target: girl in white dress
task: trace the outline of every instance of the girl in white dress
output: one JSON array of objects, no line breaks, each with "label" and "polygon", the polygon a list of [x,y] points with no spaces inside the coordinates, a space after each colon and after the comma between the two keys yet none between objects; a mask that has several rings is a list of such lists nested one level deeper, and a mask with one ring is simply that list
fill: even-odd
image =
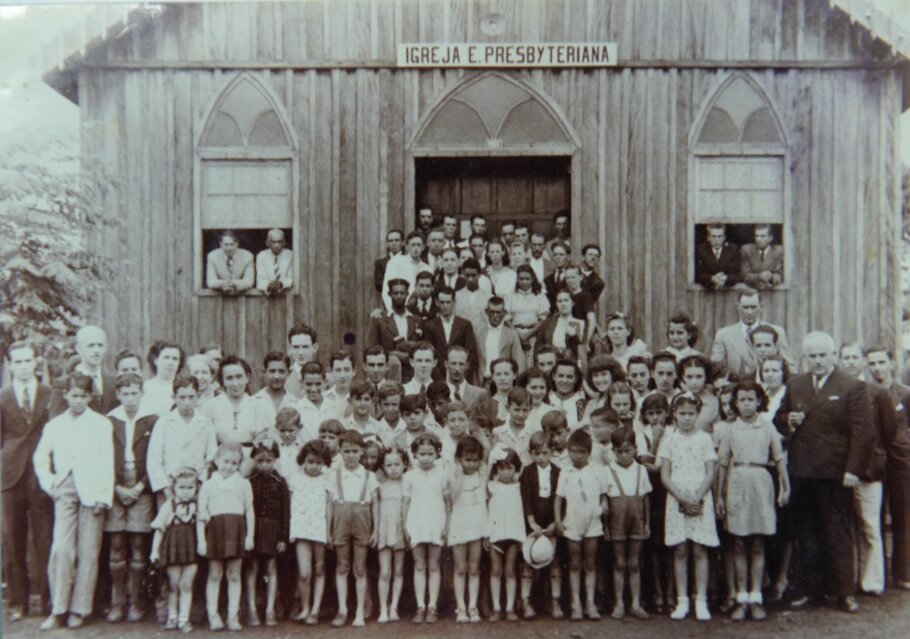
[{"label": "girl in white dress", "polygon": [[417,610],[413,619],[413,623],[435,623],[438,619],[436,608],[440,585],[440,560],[441,550],[447,539],[451,510],[451,503],[446,472],[438,461],[442,447],[439,438],[430,433],[422,433],[413,440],[411,447],[417,465],[404,475],[402,509],[404,514],[406,541],[412,549],[414,561],[414,583],[417,602]]},{"label": "girl in white dress", "polygon": [[517,621],[518,617],[514,610],[517,587],[517,558],[525,537],[525,527],[519,480],[522,464],[518,453],[510,448],[495,447],[490,455],[491,479],[487,486],[489,497],[488,507],[490,532],[489,539],[491,562],[490,587],[493,605],[490,621],[498,621],[501,617],[501,588],[503,571],[506,578],[506,617],[508,621]]},{"label": "girl in white dress", "polygon": [[665,516],[665,544],[674,550],[674,574],[677,591],[677,605],[670,617],[676,620],[685,618],[689,614],[688,583],[688,562],[690,550],[694,556],[696,591],[696,618],[702,622],[711,618],[707,605],[708,565],[707,547],[719,546],[711,489],[714,479],[717,456],[710,435],[696,428],[697,417],[702,407],[701,400],[691,393],[682,393],[674,399],[670,412],[677,428],[666,433],[661,441],[658,456],[661,467],[661,479],[668,493]]},{"label": "girl in white dress", "polygon": [[[482,540],[488,536],[486,492],[488,484],[480,471],[485,452],[482,443],[473,436],[467,435],[459,439],[455,454],[456,465],[450,487],[452,498],[452,523],[447,544],[452,548],[454,562],[454,584],[456,603],[456,623],[481,622],[477,604],[480,580],[480,563],[482,548]],[[468,601],[466,606],[464,594],[467,577]]]},{"label": "girl in white dress", "polygon": [[[329,486],[325,476],[325,469],[331,461],[331,452],[322,441],[314,440],[304,445],[297,456],[298,470],[288,483],[291,494],[291,514],[289,539],[295,546],[299,571],[299,590],[301,597],[301,611],[295,620],[314,626],[318,621],[325,584],[325,545],[327,538],[327,506],[330,498]],[[309,603],[312,585],[312,605]]]},{"label": "girl in white dress", "polygon": [[[402,478],[408,464],[408,455],[398,447],[384,450],[380,463],[384,478],[379,485],[380,513],[378,540],[380,572],[378,588],[380,604],[379,624],[399,620],[398,605],[402,589],[405,552],[405,544],[401,513],[403,494],[403,483]],[[388,601],[391,589],[391,603]]]}]

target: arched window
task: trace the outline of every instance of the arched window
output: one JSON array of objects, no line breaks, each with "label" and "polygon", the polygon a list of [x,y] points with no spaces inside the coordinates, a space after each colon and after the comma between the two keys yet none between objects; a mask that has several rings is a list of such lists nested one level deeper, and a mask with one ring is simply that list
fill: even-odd
[{"label": "arched window", "polygon": [[[278,228],[284,231],[286,245],[296,256],[297,224],[297,139],[284,108],[273,92],[254,75],[244,72],[231,80],[214,103],[196,142],[195,188],[196,192],[196,289],[206,290],[206,256],[219,246],[220,232],[225,229],[233,231],[241,247],[254,255],[267,248],[266,239],[269,229]],[[295,265],[292,269],[294,283],[297,279]],[[262,272],[257,280],[261,283],[266,274]]]},{"label": "arched window", "polygon": [[[788,149],[784,130],[770,100],[755,80],[747,74],[738,72],[725,79],[703,107],[693,127],[690,142],[691,151],[689,217],[694,257],[690,262],[694,267],[693,280],[706,288],[721,288],[713,278],[712,268],[725,269],[730,276],[725,284],[745,283],[758,288],[779,287],[787,281],[785,252],[788,246]],[[725,227],[729,256],[715,259],[706,250],[710,226],[716,229],[720,224]],[[757,233],[766,234],[769,228],[773,239],[771,247],[755,252]]]}]

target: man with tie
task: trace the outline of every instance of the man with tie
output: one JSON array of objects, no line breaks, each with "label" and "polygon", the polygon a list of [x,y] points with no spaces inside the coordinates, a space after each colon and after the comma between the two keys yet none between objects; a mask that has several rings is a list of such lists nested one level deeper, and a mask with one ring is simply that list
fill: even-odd
[{"label": "man with tie", "polygon": [[220,248],[211,251],[207,256],[206,283],[207,288],[217,291],[225,295],[240,295],[254,286],[254,259],[252,253],[239,247],[239,242],[232,230],[223,230],[220,235]]},{"label": "man with tie", "polygon": [[548,244],[548,251],[551,257],[553,257],[553,246],[556,244],[564,244],[569,253],[570,235],[570,216],[568,211],[561,210],[553,215],[553,228],[552,226],[553,235]]},{"label": "man with tie", "polygon": [[458,243],[457,247],[460,248],[469,247],[475,249],[474,244],[471,240],[476,236],[480,236],[484,243],[485,244],[487,237],[487,221],[484,215],[478,214],[473,214],[470,219],[470,232],[469,237]]},{"label": "man with tie", "polygon": [[[89,325],[81,328],[77,331],[75,339],[75,348],[79,361],[73,371],[84,374],[92,379],[93,383],[92,395],[89,407],[100,414],[105,415],[119,404],[116,394],[115,377],[104,373],[102,368],[107,346],[105,331],[99,327]],[[65,411],[67,406],[64,398],[66,382],[66,378],[54,381],[54,392],[51,399],[50,410],[51,417],[55,417]]]},{"label": "man with tie", "polygon": [[386,255],[374,262],[374,287],[377,293],[382,293],[386,268],[391,258],[402,253],[402,248],[404,236],[402,231],[398,229],[392,229],[387,232],[386,237]]},{"label": "man with tie", "polygon": [[442,228],[443,228],[445,235],[445,248],[456,248],[458,243],[458,224],[457,217],[453,214],[447,214],[443,216]]},{"label": "man with tie", "polygon": [[556,308],[556,296],[559,291],[568,289],[565,280],[565,271],[569,264],[569,248],[567,244],[560,242],[555,242],[550,245],[550,252],[552,259],[554,270],[549,276],[545,277],[543,281],[550,304],[551,313],[555,312]]},{"label": "man with tie", "polygon": [[49,557],[53,524],[53,501],[40,489],[34,469],[32,458],[44,428],[50,418],[49,409],[52,388],[38,382],[35,376],[37,362],[34,346],[22,341],[12,343],[8,350],[9,366],[13,384],[0,391],[0,461],[3,519],[3,549],[5,561],[8,620],[18,621],[28,614],[30,588],[28,558],[32,547],[35,551],[33,564],[37,569],[35,575],[44,615],[49,613],[51,602],[46,569]]},{"label": "man with tie", "polygon": [[590,293],[592,301],[596,304],[605,287],[605,283],[597,271],[601,254],[601,250],[599,246],[595,244],[587,244],[582,249],[581,255],[582,259],[580,265],[582,277],[582,288]]},{"label": "man with tie", "polygon": [[377,345],[382,346],[388,354],[399,351],[403,343],[419,339],[421,334],[420,325],[420,320],[407,310],[408,291],[409,287],[408,282],[403,279],[394,279],[389,281],[389,290],[388,294],[391,301],[391,311],[383,313],[375,314],[371,317],[367,335],[366,344],[367,348]]},{"label": "man with tie", "polygon": [[486,310],[487,322],[476,335],[479,359],[478,366],[481,376],[485,383],[491,376],[490,363],[501,358],[511,358],[519,364],[519,373],[523,372],[525,359],[520,339],[516,330],[502,323],[506,316],[505,301],[500,296],[493,296],[488,300]]},{"label": "man with tie", "polygon": [[883,444],[887,456],[885,482],[885,492],[891,516],[892,546],[891,575],[895,585],[904,590],[910,590],[910,492],[907,488],[910,484],[910,431],[908,427],[908,410],[910,406],[910,389],[894,379],[895,363],[891,352],[883,345],[872,345],[867,350],[867,368],[873,382],[883,388],[890,396],[897,416],[896,425],[892,432],[883,432]]},{"label": "man with tie", "polygon": [[281,229],[273,228],[268,232],[267,241],[268,248],[258,253],[256,257],[256,273],[257,289],[270,296],[279,296],[284,294],[293,287],[293,252],[285,247],[285,235]]},{"label": "man with tie", "polygon": [[839,608],[846,612],[858,612],[858,605],[855,598],[856,574],[853,558],[852,491],[858,485],[873,444],[873,413],[869,394],[864,383],[835,368],[837,353],[833,339],[824,332],[811,332],[804,338],[802,350],[810,371],[796,376],[787,381],[785,393],[775,419],[776,426],[787,442],[792,488],[791,504],[797,548],[794,557],[793,609],[805,607],[822,594],[837,596]]},{"label": "man with tie", "polygon": [[425,256],[425,261],[429,267],[430,272],[436,275],[442,268],[442,254],[446,247],[445,231],[440,227],[435,227],[428,232],[427,237],[427,248]]},{"label": "man with tie", "polygon": [[418,210],[416,222],[416,231],[426,240],[429,232],[433,228],[434,220],[434,216],[431,208],[427,207],[420,207]]},{"label": "man with tie", "polygon": [[700,244],[696,250],[695,277],[696,282],[707,289],[719,290],[731,287],[738,283],[740,275],[741,253],[738,247],[726,241],[726,227],[722,224],[708,224],[706,228],[707,242]]},{"label": "man with tie", "polygon": [[762,309],[759,292],[753,289],[744,289],[739,292],[737,308],[739,319],[737,323],[720,328],[715,335],[710,354],[710,359],[719,365],[720,373],[724,373],[730,381],[740,381],[754,376],[757,365],[757,357],[752,347],[751,340],[751,332],[760,325],[771,327],[778,337],[778,353],[787,361],[788,369],[792,371],[796,369],[789,347],[785,329],[780,326],[760,321]]},{"label": "man with tie", "polygon": [[424,339],[431,344],[439,359],[436,363],[436,376],[441,379],[444,374],[444,368],[440,360],[444,361],[449,348],[456,345],[464,347],[469,354],[469,379],[474,379],[476,374],[478,360],[475,333],[469,320],[455,315],[455,291],[447,287],[443,287],[437,291],[435,295],[438,312],[437,317],[424,323],[423,327]]},{"label": "man with tie", "polygon": [[754,227],[754,243],[744,245],[741,250],[741,268],[740,279],[748,285],[758,289],[768,289],[780,285],[783,280],[783,247],[776,245],[772,245],[773,233],[770,224],[759,224]]},{"label": "man with tie", "polygon": [[413,350],[411,357],[411,361],[413,366],[414,377],[403,386],[405,395],[422,395],[425,399],[426,390],[433,381],[433,375],[437,362],[436,352],[433,346],[427,342],[422,341],[415,344]]},{"label": "man with tie", "polygon": [[544,235],[540,233],[535,233],[530,236],[530,256],[528,263],[534,271],[539,282],[543,284],[546,278],[553,272],[554,268],[552,261],[545,255],[546,245],[546,239]]},{"label": "man with tie", "polygon": [[482,399],[487,395],[483,388],[468,383],[465,378],[468,370],[469,358],[467,350],[460,346],[454,346],[449,349],[445,362],[446,376],[446,383],[450,389],[451,399],[463,402],[469,411]]},{"label": "man with tie", "polygon": [[408,312],[418,318],[420,323],[436,316],[437,312],[434,296],[434,274],[429,271],[422,271],[416,276],[414,293],[409,298],[406,308]]}]

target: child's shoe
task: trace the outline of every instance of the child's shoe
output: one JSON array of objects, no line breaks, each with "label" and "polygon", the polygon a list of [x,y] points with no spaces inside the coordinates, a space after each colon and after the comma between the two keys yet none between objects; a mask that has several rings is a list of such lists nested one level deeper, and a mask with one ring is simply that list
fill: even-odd
[{"label": "child's shoe", "polygon": [[169,617],[163,627],[164,631],[170,631],[177,630],[178,626],[178,621],[176,617]]},{"label": "child's shoe", "polygon": [[528,620],[532,619],[537,615],[529,599],[525,598],[526,599],[522,599],[522,607],[523,615],[524,619]]},{"label": "child's shoe", "polygon": [[105,620],[109,623],[117,623],[121,622],[124,618],[124,611],[122,605],[115,605],[111,607],[111,608]]},{"label": "child's shoe", "polygon": [[586,615],[589,619],[594,620],[600,620],[601,616],[595,604],[589,604],[586,609]]},{"label": "child's shoe", "polygon": [[265,617],[265,626],[269,627],[273,627],[277,626],[277,617],[275,611],[267,611]]},{"label": "child's shoe", "polygon": [[688,616],[690,609],[690,603],[688,598],[683,596],[678,597],[676,606],[670,615],[670,618],[674,620],[680,620],[684,619]]},{"label": "child's shoe", "polygon": [[143,621],[145,616],[145,610],[140,606],[131,604],[128,613],[127,617],[127,621],[131,623],[135,623]]},{"label": "child's shoe", "polygon": [[495,623],[500,621],[502,617],[502,614],[500,610],[493,610],[490,614],[488,621],[491,623]]},{"label": "child's shoe", "polygon": [[468,610],[468,615],[470,623],[479,623],[483,620],[477,608],[472,608]]},{"label": "child's shoe", "polygon": [[412,623],[417,624],[423,624],[425,620],[426,613],[424,608],[418,608],[415,613],[412,619]]},{"label": "child's shoe", "polygon": [[456,610],[456,620],[455,618],[456,623],[469,623],[470,619],[467,613],[464,609],[460,608]]},{"label": "child's shoe", "polygon": [[43,631],[53,630],[59,628],[63,628],[64,622],[62,616],[50,614],[41,625],[40,628]]},{"label": "child's shoe", "polygon": [[438,621],[438,617],[436,608],[431,606],[432,607],[428,607],[425,618],[425,622],[428,624],[434,624]]},{"label": "child's shoe", "polygon": [[764,609],[762,603],[753,603],[749,605],[749,610],[751,618],[756,621],[765,621],[767,618],[767,614]]},{"label": "child's shoe", "polygon": [[77,629],[81,628],[84,624],[84,618],[82,615],[75,613],[69,613],[67,620],[67,627],[70,629]]},{"label": "child's shoe", "polygon": [[239,622],[238,617],[236,613],[228,615],[227,625],[227,629],[230,631],[238,632],[242,630],[242,626]]},{"label": "child's shoe", "polygon": [[506,620],[510,622],[515,622],[519,621],[519,618],[517,614],[512,610],[506,612]]},{"label": "child's shoe", "polygon": [[218,612],[208,612],[208,620],[211,631],[215,632],[223,630],[225,626]]},{"label": "child's shoe", "polygon": [[257,612],[255,609],[251,609],[248,614],[248,626],[253,627],[257,627],[261,626],[261,622]]},{"label": "child's shoe", "polygon": [[710,621],[712,617],[709,611],[706,598],[701,597],[696,597],[695,607],[696,619],[699,621]]},{"label": "child's shoe", "polygon": [[730,617],[731,621],[738,622],[745,621],[747,612],[746,605],[742,604],[738,604],[733,610]]},{"label": "child's shoe", "polygon": [[189,621],[188,621],[178,623],[178,628],[183,634],[187,634],[192,633],[194,629]]},{"label": "child's shoe", "polygon": [[584,619],[584,616],[581,607],[575,607],[573,606],[570,617],[572,621],[580,621]]},{"label": "child's shoe", "polygon": [[629,612],[634,617],[641,620],[648,620],[651,616],[639,605],[635,606],[632,606]]},{"label": "child's shoe", "polygon": [[553,599],[552,602],[551,614],[551,618],[555,620],[559,620],[564,619],[565,615],[560,604],[558,599]]},{"label": "child's shoe", "polygon": [[338,611],[338,613],[331,623],[331,626],[335,628],[339,628],[344,626],[347,620],[347,612]]}]

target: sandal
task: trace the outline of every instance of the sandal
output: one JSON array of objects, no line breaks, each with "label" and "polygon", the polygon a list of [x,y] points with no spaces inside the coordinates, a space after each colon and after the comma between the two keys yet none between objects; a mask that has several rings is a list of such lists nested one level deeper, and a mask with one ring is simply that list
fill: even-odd
[{"label": "sandal", "polygon": [[331,623],[331,626],[337,628],[343,627],[346,623],[347,616],[346,612],[339,612],[336,616]]}]

